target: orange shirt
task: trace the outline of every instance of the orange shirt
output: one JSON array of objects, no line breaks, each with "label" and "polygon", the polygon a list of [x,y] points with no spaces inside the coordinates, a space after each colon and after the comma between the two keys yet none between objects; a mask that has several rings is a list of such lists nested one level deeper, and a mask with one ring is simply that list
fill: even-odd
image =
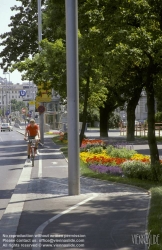
[{"label": "orange shirt", "polygon": [[36,136],[38,132],[39,128],[40,127],[36,124],[34,124],[33,128],[30,124],[26,127],[26,131],[27,131],[29,136]]}]

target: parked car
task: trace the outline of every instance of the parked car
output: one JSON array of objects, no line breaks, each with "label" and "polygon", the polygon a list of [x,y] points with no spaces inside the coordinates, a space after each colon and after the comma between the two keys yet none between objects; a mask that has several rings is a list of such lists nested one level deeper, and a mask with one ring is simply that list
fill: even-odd
[{"label": "parked car", "polygon": [[1,132],[4,131],[13,131],[13,127],[8,123],[2,123],[1,126]]}]

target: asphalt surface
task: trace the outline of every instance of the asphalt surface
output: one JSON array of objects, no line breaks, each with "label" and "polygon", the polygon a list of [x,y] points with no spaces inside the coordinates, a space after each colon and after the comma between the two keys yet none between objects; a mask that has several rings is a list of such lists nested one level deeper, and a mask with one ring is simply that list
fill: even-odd
[{"label": "asphalt surface", "polygon": [[[146,231],[150,197],[145,190],[125,185],[124,185],[80,177],[81,190],[81,194],[76,196],[68,196],[68,163],[59,149],[57,145],[54,144],[50,138],[45,136],[45,146],[39,149],[39,154],[36,159],[34,168],[26,162],[22,165],[23,169],[16,187],[0,222],[1,244],[1,249],[29,250],[50,249],[82,249],[135,250],[143,250],[147,247],[143,244],[138,244],[134,240],[135,235],[144,235]],[[145,144],[127,145],[131,147],[139,146],[139,150],[148,150]],[[109,138],[109,141],[118,142],[117,133],[116,136]],[[91,133],[91,137],[98,137],[95,131]],[[124,144],[124,138],[119,137],[119,140],[123,140]]]},{"label": "asphalt surface", "polygon": [[15,132],[10,132],[6,131],[8,132],[0,132],[0,219],[2,217],[7,205],[9,201],[10,200],[18,181],[23,168],[24,162],[26,157],[26,153],[24,152],[26,149],[26,144],[22,142],[22,136],[15,131]]}]

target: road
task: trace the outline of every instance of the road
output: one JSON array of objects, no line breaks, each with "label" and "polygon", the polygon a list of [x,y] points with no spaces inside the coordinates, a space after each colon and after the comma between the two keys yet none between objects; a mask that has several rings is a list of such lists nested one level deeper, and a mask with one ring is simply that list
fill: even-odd
[{"label": "road", "polygon": [[27,147],[25,141],[23,141],[23,136],[18,133],[17,133],[15,128],[14,127],[14,131],[8,132],[9,131],[4,132],[0,132],[0,220],[2,216],[14,191],[16,185],[20,176],[21,172],[23,168],[26,157],[26,149]]}]

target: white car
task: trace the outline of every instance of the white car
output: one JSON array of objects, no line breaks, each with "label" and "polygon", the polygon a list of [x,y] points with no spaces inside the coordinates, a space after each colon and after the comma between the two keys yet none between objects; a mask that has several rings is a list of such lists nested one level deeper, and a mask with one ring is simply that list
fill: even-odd
[{"label": "white car", "polygon": [[13,131],[13,127],[8,123],[2,123],[1,126],[1,132],[4,131]]}]

